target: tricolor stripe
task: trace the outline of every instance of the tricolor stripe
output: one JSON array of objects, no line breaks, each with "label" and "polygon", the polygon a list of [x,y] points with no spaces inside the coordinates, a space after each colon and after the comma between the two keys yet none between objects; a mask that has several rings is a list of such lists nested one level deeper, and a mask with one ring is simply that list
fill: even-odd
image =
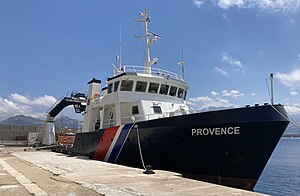
[{"label": "tricolor stripe", "polygon": [[104,161],[106,161],[107,163],[109,156],[110,158],[110,155],[114,147],[121,132],[124,125],[121,125],[118,129],[108,150],[104,159]]},{"label": "tricolor stripe", "polygon": [[98,160],[104,160],[105,157],[108,151],[110,146],[113,141],[113,137],[114,138],[119,127],[120,126],[114,126],[116,127],[112,127],[108,128],[105,130],[93,156],[93,159]]},{"label": "tricolor stripe", "polygon": [[133,123],[129,124],[127,124],[123,127],[121,132],[118,137],[116,142],[111,153],[109,157],[108,162],[115,163],[124,145],[130,131],[133,125]]},{"label": "tricolor stripe", "polygon": [[114,127],[108,128],[104,131],[102,138],[101,138],[99,143],[93,156],[93,159],[98,160],[103,160],[108,162],[115,163],[122,149],[130,131],[133,125],[133,123],[128,124]]}]

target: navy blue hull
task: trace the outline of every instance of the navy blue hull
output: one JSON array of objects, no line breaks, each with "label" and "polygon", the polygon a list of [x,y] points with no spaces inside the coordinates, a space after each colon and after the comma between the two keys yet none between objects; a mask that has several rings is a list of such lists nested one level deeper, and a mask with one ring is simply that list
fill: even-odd
[{"label": "navy blue hull", "polygon": [[[286,117],[286,112],[283,106],[275,106],[276,111],[271,105],[215,111],[214,111],[139,122],[114,128],[102,129],[96,132],[81,133],[77,134],[72,152],[76,155],[86,155],[93,159],[102,160],[123,165],[142,168],[141,155],[146,165],[151,165],[153,169],[167,170],[180,173],[185,177],[211,182],[244,189],[252,190],[277,144],[286,128],[289,122]],[[141,154],[138,145],[138,134],[140,139],[141,149]]]}]

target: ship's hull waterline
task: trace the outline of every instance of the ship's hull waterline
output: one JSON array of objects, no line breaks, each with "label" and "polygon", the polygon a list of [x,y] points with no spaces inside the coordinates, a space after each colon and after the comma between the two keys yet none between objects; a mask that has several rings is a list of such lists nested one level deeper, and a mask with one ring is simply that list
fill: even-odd
[{"label": "ship's hull waterline", "polygon": [[249,107],[206,112],[158,119],[134,123],[102,129],[94,132],[77,133],[72,152],[75,155],[86,155],[93,159],[133,167],[142,168],[142,158],[145,165],[151,165],[153,169],[167,170],[180,173],[185,177],[249,190],[253,189],[265,166],[287,126],[289,122],[284,107],[280,105],[273,106],[269,105]]}]

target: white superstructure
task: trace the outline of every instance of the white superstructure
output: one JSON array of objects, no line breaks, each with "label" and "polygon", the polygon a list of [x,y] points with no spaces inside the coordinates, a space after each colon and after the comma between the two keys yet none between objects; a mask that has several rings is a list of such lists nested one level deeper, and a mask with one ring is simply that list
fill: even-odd
[{"label": "white superstructure", "polygon": [[159,58],[150,59],[150,47],[161,37],[148,31],[149,17],[146,10],[140,14],[140,19],[135,21],[145,23],[146,56],[144,66],[133,66],[125,65],[117,69],[115,66],[114,76],[108,79],[108,85],[100,91],[100,87],[101,81],[94,79],[89,82],[89,88],[87,106],[85,112],[83,131],[85,132],[98,130],[100,128],[105,128],[129,123],[149,120],[187,114],[188,108],[185,102],[188,86],[184,81],[183,77],[174,73],[160,69],[152,68],[152,65],[156,63]]}]

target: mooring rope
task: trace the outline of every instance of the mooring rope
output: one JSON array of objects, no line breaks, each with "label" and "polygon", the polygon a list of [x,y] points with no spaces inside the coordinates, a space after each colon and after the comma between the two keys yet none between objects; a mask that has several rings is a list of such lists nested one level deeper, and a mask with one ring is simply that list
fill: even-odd
[{"label": "mooring rope", "polygon": [[266,82],[268,93],[270,100],[271,101],[272,101],[270,89],[268,81],[269,78],[266,78]]},{"label": "mooring rope", "polygon": [[297,128],[300,130],[300,124],[288,113],[287,112],[288,117],[292,120],[290,121],[291,123],[292,124]]},{"label": "mooring rope", "polygon": [[144,169],[147,170],[147,168],[145,166],[144,162],[141,148],[140,139],[138,127],[138,125],[135,125],[137,133],[137,139],[139,151],[140,156],[142,164]]},{"label": "mooring rope", "polygon": [[[298,124],[296,120],[287,112],[286,112],[288,117],[287,117],[279,111],[271,104],[270,104],[273,109],[283,117],[287,120],[291,122],[290,123],[296,127],[296,128],[300,129],[300,124]],[[266,80],[267,88],[270,100],[272,103],[272,99],[269,85],[268,80],[270,78],[266,78]]]},{"label": "mooring rope", "polygon": [[278,110],[271,104],[270,105],[271,107],[284,118],[289,121],[290,121],[290,123],[294,125],[296,128],[300,129],[300,126],[292,116],[287,112],[288,117],[287,117]]}]

